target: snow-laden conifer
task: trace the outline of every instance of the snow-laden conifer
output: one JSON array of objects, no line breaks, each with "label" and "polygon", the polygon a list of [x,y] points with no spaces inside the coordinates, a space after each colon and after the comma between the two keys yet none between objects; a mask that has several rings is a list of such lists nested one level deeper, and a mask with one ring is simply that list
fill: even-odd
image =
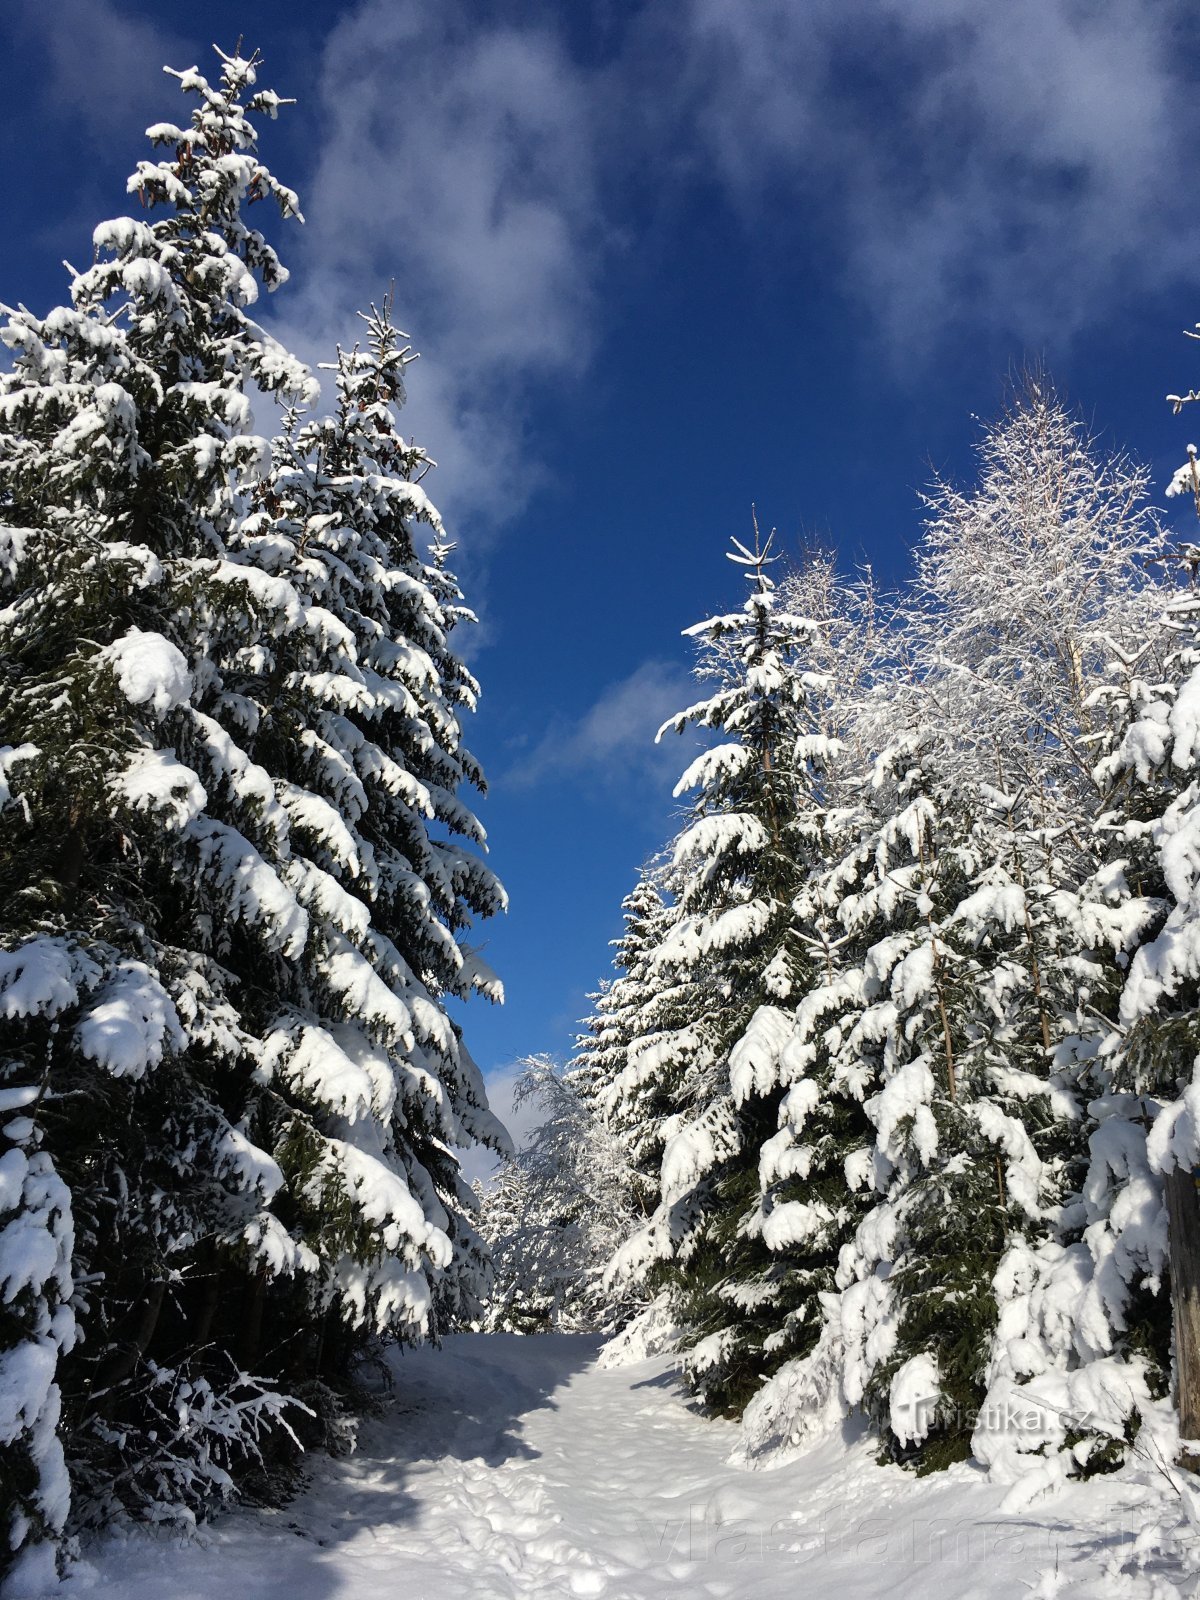
[{"label": "snow-laden conifer", "polygon": [[[1107,780],[1095,768],[1120,732],[1120,709],[1141,672],[1155,672],[1163,652],[1163,538],[1144,470],[1119,454],[1104,455],[1043,379],[1034,376],[981,440],[979,483],[969,492],[936,487],[918,567],[919,606],[908,614],[919,696],[949,739],[943,770],[975,798],[971,848],[979,865],[946,926],[972,977],[951,1007],[951,1032],[961,1037],[967,1084],[982,1096],[971,1114],[1004,1162],[1004,1247],[989,1284],[995,1319],[985,1365],[974,1380],[982,1402],[971,1448],[999,1473],[1087,1471],[1113,1457],[1120,1406],[1098,1404],[1091,1378],[1072,1377],[1104,1350],[1095,1315],[1073,1323],[1065,1308],[1080,1303],[1094,1209],[1085,1153],[1095,1117],[1096,1057],[1105,1054],[1125,962],[1155,912],[1147,882],[1110,826]],[[995,1426],[1007,1412],[1014,1388],[1044,1417],[1043,1429]],[[1128,1371],[1116,1379],[1116,1393],[1133,1381]]]},{"label": "snow-laden conifer", "polygon": [[931,1465],[967,1451],[984,1395],[998,1329],[997,1284],[1006,1258],[1061,1236],[1065,1206],[1081,1176],[1083,1106],[1076,1086],[1080,1036],[1096,1032],[1086,1017],[1088,1002],[1102,1003],[1102,971],[1081,947],[1070,918],[1064,919],[1052,859],[1030,860],[1035,844],[1014,828],[1011,801],[997,793],[971,795],[939,785],[935,775],[945,756],[935,742],[895,740],[876,766],[880,822],[868,841],[864,873],[838,908],[854,951],[827,998],[819,991],[803,1003],[792,1061],[834,1045],[830,1086],[859,1097],[874,1137],[853,1173],[875,1200],[843,1251],[838,1274],[842,1294],[833,1312],[843,1347],[845,1400],[867,1405],[897,1452]]},{"label": "snow-laden conifer", "polygon": [[[783,585],[788,607],[824,620],[819,648],[795,654],[802,691],[784,817],[792,872],[783,945],[795,954],[791,987],[735,1023],[735,963],[765,962],[777,952],[768,931],[692,963],[703,993],[720,993],[737,1039],[723,1038],[701,1004],[692,1017],[709,1055],[681,1084],[664,1140],[663,1195],[681,1172],[689,1179],[674,1227],[668,1202],[618,1256],[617,1267],[659,1261],[692,1320],[690,1365],[711,1399],[740,1405],[757,1389],[746,1424],[747,1456],[799,1443],[853,1406],[866,1405],[896,1455],[931,1467],[973,1448],[1000,1475],[1027,1473],[1040,1452],[1074,1442],[1071,1471],[1105,1464],[1114,1411],[1044,1388],[1046,1429],[989,1436],[990,1419],[1039,1375],[1080,1373],[1101,1347],[1073,1334],[1065,1306],[1088,1275],[1087,1146],[1095,1087],[1127,956],[1154,914],[1154,885],[1116,838],[1095,761],[1111,747],[1137,673],[1161,661],[1161,530],[1146,497],[1146,474],[1121,457],[1103,458],[1046,384],[1034,379],[981,441],[979,482],[970,490],[935,485],[915,584],[884,629],[822,604],[803,568]],[[696,908],[684,855],[681,927]],[[755,1166],[754,1203],[742,1205],[734,1186]]]},{"label": "snow-laden conifer", "polygon": [[481,1078],[444,1003],[481,988],[498,999],[500,986],[461,939],[475,918],[503,907],[504,893],[480,855],[484,834],[459,791],[483,778],[462,737],[462,712],[473,707],[478,687],[454,649],[450,630],[469,615],[444,561],[450,547],[420,481],[430,464],[400,433],[395,415],[410,354],[384,306],[367,317],[367,348],[342,353],[335,368],[336,413],[296,427],[238,531],[237,549],[294,592],[305,626],[282,633],[269,670],[250,689],[252,733],[287,819],[291,859],[283,870],[309,920],[305,957],[277,979],[262,1046],[263,1122],[298,1211],[291,1230],[319,1259],[309,1291],[318,1319],[332,1306],[336,1322],[417,1337],[471,1305],[487,1281],[468,1190],[459,1175],[454,1148],[479,1140],[502,1148],[505,1136],[487,1107]]},{"label": "snow-laden conifer", "polygon": [[[1124,954],[1147,914],[1091,824],[1101,803],[1090,765],[1112,732],[1104,686],[1158,606],[1145,564],[1162,550],[1140,471],[1100,458],[1055,398],[1035,384],[982,440],[980,482],[969,492],[938,486],[919,559],[917,593],[903,604],[888,664],[860,709],[858,745],[880,748],[859,820],[844,830],[844,857],[827,865],[824,893],[845,932],[836,964],[799,1004],[796,1035],[782,1057],[794,1084],[785,1103],[779,1149],[804,1148],[811,1116],[847,1096],[860,1102],[872,1126],[871,1149],[847,1161],[846,1181],[876,1196],[839,1265],[840,1296],[829,1300],[817,1367],[825,1387],[836,1373],[845,1405],[867,1404],[897,1452],[931,1464],[968,1450],[1012,1458],[1011,1440],[987,1438],[988,1396],[1017,1376],[1076,1356],[1034,1322],[1032,1280],[1074,1269],[1086,1142],[1087,1070],[1104,1037]],[[780,1377],[801,1405],[811,1388],[799,1369]],[[774,1394],[763,1401],[775,1430],[786,1407]],[[1017,1444],[1031,1453],[1051,1440],[1030,1438]]]},{"label": "snow-laden conifer", "polygon": [[797,934],[791,904],[818,852],[821,777],[838,748],[815,708],[829,691],[828,675],[815,664],[821,653],[822,623],[788,609],[768,569],[773,559],[757,541],[754,551],[738,544],[732,557],[751,581],[751,593],[743,608],[688,630],[699,646],[698,674],[714,691],[666,726],[712,729],[718,739],[692,763],[675,792],[693,795],[688,821],[672,849],[676,914],[652,961],[663,978],[690,986],[699,1007],[690,1022],[696,1049],[671,1088],[671,1115],[664,1124],[659,1206],[648,1224],[623,1247],[613,1270],[645,1272],[659,1262],[688,1333],[687,1369],[710,1404],[738,1409],[761,1377],[765,1340],[787,1318],[790,1294],[805,1287],[772,1258],[758,1177],[759,1151],[776,1129],[775,1061],[812,958]]},{"label": "snow-laden conifer", "polygon": [[695,1078],[711,1069],[712,1037],[702,971],[659,959],[685,914],[679,895],[685,871],[668,857],[649,864],[623,904],[624,934],[614,943],[616,976],[593,997],[594,1010],[578,1040],[571,1074],[604,1130],[625,1150],[631,1206],[630,1226],[606,1266],[605,1279],[612,1322],[631,1312],[635,1320],[621,1346],[641,1350],[643,1335],[655,1349],[667,1343],[677,1322],[676,1281],[664,1266],[672,1251],[664,1233],[661,1181],[663,1152],[678,1123],[678,1110]]},{"label": "snow-laden conifer", "polygon": [[614,943],[613,965],[617,973],[592,996],[594,1011],[584,1022],[571,1067],[572,1081],[606,1127],[621,1137],[627,1150],[638,1208],[648,1216],[658,1205],[664,1120],[670,1115],[671,1086],[685,1065],[696,994],[661,971],[654,958],[676,919],[665,862],[645,869],[622,904],[623,934]]},{"label": "snow-laden conifer", "polygon": [[1183,1418],[1194,1436],[1200,1417],[1200,1327],[1195,1319],[1196,1171],[1200,1164],[1197,1075],[1196,821],[1198,725],[1195,599],[1189,594],[1169,604],[1166,624],[1174,645],[1162,655],[1153,640],[1128,656],[1108,702],[1125,721],[1118,740],[1096,769],[1108,803],[1100,823],[1122,874],[1137,892],[1130,904],[1144,908],[1112,1026],[1089,1078],[1093,1094],[1089,1166],[1082,1193],[1084,1227],[1072,1281],[1036,1283],[1041,1299],[1057,1298],[1058,1315],[1075,1356],[1054,1394],[1052,1381],[1024,1383],[1021,1393],[1050,1393],[1072,1412],[1104,1403],[1110,1431],[1119,1444],[1141,1430],[1165,1459],[1175,1452]]},{"label": "snow-laden conifer", "polygon": [[0,1349],[0,1491],[6,1511],[3,1531],[6,1558],[19,1551],[26,1584],[54,1587],[56,1545],[63,1532],[70,1506],[70,1485],[58,1429],[61,1411],[58,1363],[74,1346],[77,1328],[71,1303],[73,1236],[71,1196],[42,1145],[36,1115],[39,1086],[28,1084],[0,1090],[0,1115],[4,1115],[4,1149],[0,1157],[0,1303],[3,1307],[3,1343]]},{"label": "snow-laden conifer", "polygon": [[[276,114],[278,96],[254,89],[255,63],[224,56],[219,85],[191,69],[176,76],[196,106],[189,124],[151,128],[164,159],[141,163],[129,184],[147,212],[97,229],[95,265],[74,277],[71,304],[42,317],[17,309],[2,330],[14,362],[0,383],[0,611],[3,941],[4,1093],[22,1113],[7,1126],[13,1152],[46,1180],[18,1192],[16,1223],[41,1216],[56,1261],[73,1226],[76,1292],[53,1262],[20,1299],[5,1354],[71,1341],[63,1306],[70,1297],[83,1338],[58,1371],[74,1474],[105,1517],[121,1503],[163,1518],[221,1492],[260,1448],[284,1397],[252,1374],[266,1369],[292,1386],[343,1369],[350,1348],[367,1330],[419,1334],[469,1296],[482,1259],[452,1149],[475,1138],[502,1140],[443,998],[493,981],[458,941],[471,916],[497,907],[501,891],[468,845],[482,836],[455,788],[478,780],[457,720],[474,690],[448,636],[462,613],[439,524],[415,479],[424,464],[389,421],[405,356],[378,319],[369,353],[344,357],[328,446],[298,419],[285,449],[252,434],[247,384],[304,405],[315,395],[310,375],[255,323],[248,308],[287,274],[244,212],[261,198],[298,217],[296,199],[257,161],[252,113]],[[40,1445],[55,1399],[30,1390],[15,1412],[14,1458],[44,1463],[43,1483],[23,1467],[6,1532],[13,1548],[56,1528],[53,1461]],[[427,561],[414,541],[423,522],[438,548]]]},{"label": "snow-laden conifer", "polygon": [[12,310],[2,333],[13,362],[0,387],[0,493],[4,502],[1,730],[5,750],[6,1092],[37,1084],[37,1130],[74,1199],[75,1262],[94,1283],[80,1299],[84,1335],[67,1395],[69,1417],[95,1431],[144,1357],[177,1266],[168,1260],[220,1226],[237,1234],[259,1213],[275,1178],[210,1075],[210,1064],[241,1049],[223,975],[209,953],[211,935],[188,939],[175,914],[176,871],[225,879],[243,907],[261,914],[269,944],[293,947],[302,932],[292,896],[268,885],[252,849],[201,820],[206,798],[199,775],[176,755],[193,699],[209,688],[213,644],[257,603],[253,577],[226,559],[225,538],[239,515],[241,485],[266,466],[268,445],[248,432],[247,379],[263,390],[304,391],[308,376],[248,315],[261,281],[272,288],[285,276],[271,247],[241,216],[249,196],[272,199],[289,215],[296,202],[257,162],[248,111],[276,112],[276,96],[252,93],[254,65],[231,57],[215,90],[192,70],[178,76],[198,104],[191,126],[157,125],[150,137],[174,155],[140,165],[129,185],[146,206],[163,205],[161,221],[117,220],[96,230],[94,266],[74,276],[71,304],[43,316]]}]

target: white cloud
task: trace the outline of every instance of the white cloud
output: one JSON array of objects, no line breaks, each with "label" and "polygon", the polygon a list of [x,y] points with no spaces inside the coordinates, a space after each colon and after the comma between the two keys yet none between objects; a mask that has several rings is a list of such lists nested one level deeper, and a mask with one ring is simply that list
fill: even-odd
[{"label": "white cloud", "polygon": [[540,475],[525,453],[526,402],[532,382],[578,377],[593,352],[597,246],[593,172],[599,153],[590,125],[590,85],[550,28],[484,23],[468,0],[449,0],[435,7],[412,0],[369,0],[336,26],[325,49],[321,78],[323,129],[318,167],[305,192],[306,233],[293,247],[297,286],[286,314],[288,334],[304,328],[303,352],[327,360],[334,344],[356,338],[355,311],[396,283],[397,318],[426,353],[411,377],[406,426],[437,457],[442,509],[454,522],[470,515],[474,546],[481,528],[506,523],[520,510]]},{"label": "white cloud", "polygon": [[44,60],[47,70],[42,82],[47,107],[84,124],[91,132],[106,133],[126,127],[131,100],[152,105],[164,95],[163,65],[169,63],[180,68],[191,64],[178,56],[187,47],[177,44],[171,32],[152,22],[124,14],[108,0],[15,0],[7,18],[21,34],[23,48]]},{"label": "white cloud", "polygon": [[421,302],[429,333],[444,351],[467,353],[477,362],[499,370],[515,355],[527,366],[573,367],[585,354],[578,346],[578,323],[591,289],[578,270],[578,251],[592,219],[586,84],[553,35],[545,30],[479,26],[470,6],[451,4],[433,8],[405,0],[372,0],[337,28],[327,46],[322,84],[328,126],[312,197],[323,260],[343,277],[398,273],[402,301],[409,292]]},{"label": "white cloud", "polygon": [[923,347],[931,356],[950,325],[981,324],[1035,343],[1100,324],[1121,296],[1161,287],[1190,271],[1198,230],[1177,199],[1183,156],[1199,131],[1194,92],[1180,65],[1182,8],[1124,0],[1081,6],[1070,0],[1011,0],[995,7],[964,0],[825,0],[801,7],[779,0],[749,7],[736,0],[690,0],[691,92],[699,132],[731,192],[754,214],[786,197],[816,206],[816,223],[829,229],[832,259],[892,348],[906,360]]},{"label": "white cloud", "polygon": [[669,734],[656,746],[655,735],[664,722],[698,697],[693,681],[679,665],[653,659],[641,664],[627,677],[607,686],[595,702],[577,719],[557,718],[534,747],[502,776],[507,789],[532,788],[551,781],[597,784],[629,792],[633,787],[654,788],[665,798],[686,762],[679,739]]},{"label": "white cloud", "polygon": [[863,306],[860,335],[903,366],[933,362],[951,332],[996,332],[1034,348],[1103,326],[1125,300],[1189,278],[1200,230],[1187,205],[1185,156],[1200,131],[1200,106],[1190,88],[1183,1],[1079,0],[805,0],[680,0],[679,6],[596,13],[600,57],[584,65],[551,14],[459,0],[366,0],[333,28],[322,61],[320,159],[304,196],[310,225],[288,251],[299,271],[284,315],[302,353],[321,359],[357,333],[353,311],[396,279],[398,316],[427,354],[412,375],[407,426],[445,468],[432,485],[453,525],[468,528],[468,563],[488,530],[514,520],[543,474],[527,435],[531,399],[579,383],[600,349],[611,279],[635,259],[660,272],[687,272],[670,254],[669,221],[696,192],[741,211],[750,246],[800,258]]}]

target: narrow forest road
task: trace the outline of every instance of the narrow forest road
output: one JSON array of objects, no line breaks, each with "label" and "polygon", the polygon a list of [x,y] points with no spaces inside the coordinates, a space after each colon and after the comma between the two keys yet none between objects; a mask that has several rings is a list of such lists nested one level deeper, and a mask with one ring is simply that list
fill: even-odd
[{"label": "narrow forest road", "polygon": [[105,1600],[360,1600],[495,1600],[535,1596],[651,1600],[666,1596],[807,1600],[942,1600],[1020,1600],[1021,1596],[1161,1598],[1196,1592],[1175,1566],[1131,1574],[1113,1570],[1114,1555],[1127,1556],[1135,1533],[1163,1510],[1163,1493],[1152,1481],[1104,1480],[1070,1490],[1030,1513],[1001,1515],[1002,1493],[968,1465],[925,1479],[876,1464],[870,1441],[839,1438],[776,1470],[749,1472],[727,1463],[738,1430],[693,1414],[664,1358],[612,1371],[596,1364],[596,1342],[585,1338],[462,1335],[442,1347],[397,1357],[395,1403],[363,1429],[357,1454],[340,1462],[314,1458],[310,1487],[282,1511],[233,1513],[191,1545],[141,1534],[105,1544],[67,1589]]}]

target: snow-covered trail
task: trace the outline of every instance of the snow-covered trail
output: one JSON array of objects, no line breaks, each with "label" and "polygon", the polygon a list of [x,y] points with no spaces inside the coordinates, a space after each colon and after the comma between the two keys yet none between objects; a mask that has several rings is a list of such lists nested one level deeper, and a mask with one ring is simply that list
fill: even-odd
[{"label": "snow-covered trail", "polygon": [[1001,1492],[966,1465],[924,1480],[876,1464],[870,1441],[839,1438],[772,1472],[749,1472],[727,1464],[736,1429],[690,1412],[665,1359],[609,1371],[596,1364],[596,1342],[583,1338],[462,1335],[437,1350],[411,1352],[396,1360],[396,1396],[386,1415],[367,1425],[353,1458],[315,1461],[309,1489],[279,1512],[235,1512],[190,1545],[139,1534],[92,1554],[94,1577],[74,1581],[95,1600],[212,1600],[229,1591],[258,1600],[507,1600],[511,1597],[602,1596],[609,1600],[657,1600],[663,1596],[808,1600],[927,1600],[931,1591],[965,1600],[1011,1600],[1022,1595],[1127,1596],[1192,1592],[1101,1573],[1105,1557],[1127,1544],[1155,1503],[1154,1487],[1108,1481],[1069,1491],[1036,1515],[1001,1516]]}]

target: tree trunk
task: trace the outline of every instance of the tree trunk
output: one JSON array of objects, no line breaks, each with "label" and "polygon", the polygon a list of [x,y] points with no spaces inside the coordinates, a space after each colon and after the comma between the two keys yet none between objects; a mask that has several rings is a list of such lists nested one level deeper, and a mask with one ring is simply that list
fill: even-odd
[{"label": "tree trunk", "polygon": [[240,1345],[240,1358],[245,1371],[253,1373],[260,1358],[266,1293],[266,1272],[259,1268],[247,1284],[244,1302],[243,1323]]},{"label": "tree trunk", "polygon": [[145,1355],[156,1330],[164,1302],[167,1285],[165,1278],[150,1284],[133,1337],[118,1346],[103,1370],[99,1382],[103,1388],[113,1387],[130,1376]]},{"label": "tree trunk", "polygon": [[70,808],[66,835],[61,848],[58,869],[58,878],[65,892],[65,900],[68,907],[73,907],[76,902],[83,870],[87,857],[86,826],[86,811],[77,803],[73,802]]},{"label": "tree trunk", "polygon": [[191,1348],[193,1352],[201,1349],[209,1343],[219,1304],[222,1282],[221,1260],[218,1248],[213,1244],[207,1249],[208,1271],[201,1276],[203,1286],[191,1332]]},{"label": "tree trunk", "polygon": [[[1200,1169],[1175,1169],[1166,1175],[1166,1198],[1168,1215],[1171,1286],[1174,1330],[1176,1399],[1179,1413],[1181,1437],[1185,1442],[1200,1440]],[[1190,1452],[1189,1466],[1198,1464],[1195,1452]]]}]

